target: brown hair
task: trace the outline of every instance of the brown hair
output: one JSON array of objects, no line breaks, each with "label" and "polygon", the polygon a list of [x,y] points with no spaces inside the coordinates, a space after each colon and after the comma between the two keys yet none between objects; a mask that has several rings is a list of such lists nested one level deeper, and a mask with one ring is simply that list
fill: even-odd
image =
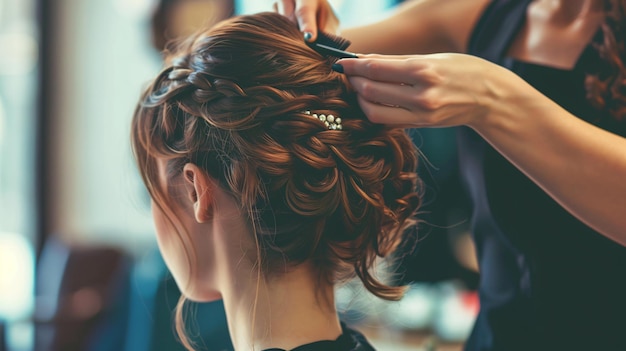
[{"label": "brown hair", "polygon": [[[168,175],[181,174],[184,164],[191,162],[199,166],[231,193],[246,214],[257,241],[261,271],[266,276],[279,274],[292,266],[309,260],[319,270],[319,277],[333,284],[357,275],[370,292],[382,298],[392,300],[400,298],[405,288],[384,284],[370,272],[377,258],[389,255],[401,241],[404,229],[415,223],[414,216],[419,204],[416,150],[405,131],[372,124],[361,111],[344,75],[332,71],[328,60],[306,46],[296,25],[274,12],[231,18],[184,43],[169,58],[169,63],[144,93],[134,115],[132,125],[132,145],[144,182],[158,206],[167,208],[164,190],[157,187],[156,158],[167,159]],[[304,113],[305,109],[342,118],[343,130],[329,130],[323,122]]]},{"label": "brown hair", "polygon": [[596,46],[602,60],[606,63],[600,72],[589,75],[586,80],[587,96],[589,100],[595,107],[607,112],[615,119],[621,122],[626,122],[626,0],[604,0],[605,21],[602,26],[603,41]]}]

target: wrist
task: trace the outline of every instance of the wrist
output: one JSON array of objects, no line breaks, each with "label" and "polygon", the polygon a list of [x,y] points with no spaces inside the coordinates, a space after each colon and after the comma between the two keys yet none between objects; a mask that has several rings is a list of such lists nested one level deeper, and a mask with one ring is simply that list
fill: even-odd
[{"label": "wrist", "polygon": [[481,134],[489,133],[499,131],[512,131],[530,115],[528,111],[542,99],[538,99],[536,90],[516,74],[501,66],[493,65],[485,76],[483,81],[485,92],[480,99],[477,99],[481,112],[477,118],[471,120],[467,125]]}]

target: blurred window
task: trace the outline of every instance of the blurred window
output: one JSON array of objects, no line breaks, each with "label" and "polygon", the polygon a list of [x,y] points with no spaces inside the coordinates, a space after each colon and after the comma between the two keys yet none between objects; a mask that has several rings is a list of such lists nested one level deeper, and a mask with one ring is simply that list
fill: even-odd
[{"label": "blurred window", "polygon": [[37,89],[37,26],[35,16],[35,0],[0,0],[0,319],[8,322],[7,335],[10,346],[21,347],[28,347],[30,337],[22,333],[23,328],[15,328],[16,322],[26,319],[32,312],[33,304],[34,262],[33,246],[36,221],[35,215],[34,186],[35,145],[34,141]]},{"label": "blurred window", "polygon": [[[387,11],[397,4],[399,0],[367,0],[367,7],[362,0],[329,0],[340,20],[342,27],[348,27],[356,25],[360,25],[378,20],[385,17]],[[271,1],[245,0],[235,0],[235,9],[238,14],[249,14],[264,11],[271,11]]]},{"label": "blurred window", "polygon": [[135,166],[130,148],[130,124],[134,108],[149,79],[157,74],[161,66],[159,53],[150,45],[150,16],[157,1],[151,0],[83,0],[57,3],[57,8],[54,59],[55,90],[51,92],[54,103],[55,131],[53,138],[53,174],[55,182],[53,189],[52,229],[62,240],[73,244],[77,242],[88,244],[110,244],[140,251],[153,241],[149,199]]},{"label": "blurred window", "polygon": [[0,0],[0,62],[0,232],[20,233],[32,241],[34,230],[34,222],[31,217],[33,213],[33,179],[32,171],[34,167],[34,118],[36,111],[37,48],[36,31],[36,24],[34,16],[33,0],[14,1]]}]

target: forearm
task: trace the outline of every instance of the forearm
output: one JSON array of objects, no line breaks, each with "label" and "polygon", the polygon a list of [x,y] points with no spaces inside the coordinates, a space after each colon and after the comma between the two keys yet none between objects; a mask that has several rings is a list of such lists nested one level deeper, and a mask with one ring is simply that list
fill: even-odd
[{"label": "forearm", "polygon": [[496,92],[492,101],[493,111],[472,127],[508,159],[572,214],[591,227],[608,237],[626,246],[626,139],[596,127],[572,115],[520,80],[512,86],[519,93],[501,95]]},{"label": "forearm", "polygon": [[341,36],[348,38],[352,43],[349,50],[359,53],[373,53],[393,55],[404,54],[417,54],[447,51],[455,51],[451,44],[449,39],[443,37],[443,33],[434,30],[434,25],[429,18],[420,19],[420,14],[431,12],[432,1],[412,1],[400,6],[391,14],[380,21],[360,26],[341,29]]},{"label": "forearm", "polygon": [[403,3],[381,21],[361,26],[341,29],[341,36],[348,38],[352,43],[350,50],[359,53],[396,54],[423,54],[441,52],[461,52],[465,51],[469,35],[488,0],[415,0]]},{"label": "forearm", "polygon": [[371,121],[399,126],[436,127],[467,125],[472,128],[572,214],[606,236],[626,246],[626,139],[593,126],[572,115],[543,95],[511,71],[474,56],[458,54],[437,54],[433,55],[393,56],[373,55],[339,61],[358,95],[360,106]]}]

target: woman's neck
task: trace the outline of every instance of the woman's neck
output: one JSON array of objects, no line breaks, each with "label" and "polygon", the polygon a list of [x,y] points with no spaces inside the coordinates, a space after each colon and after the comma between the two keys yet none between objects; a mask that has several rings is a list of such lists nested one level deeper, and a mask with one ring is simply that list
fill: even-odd
[{"label": "woman's neck", "polygon": [[289,350],[301,345],[322,340],[334,340],[341,335],[341,327],[334,304],[333,288],[329,283],[321,287],[316,280],[311,268],[304,264],[289,272],[267,281],[258,279],[254,269],[242,269],[240,264],[236,275],[238,279],[230,279],[222,292],[231,338],[236,350],[241,351],[253,350],[258,351],[270,348],[278,348]]}]

